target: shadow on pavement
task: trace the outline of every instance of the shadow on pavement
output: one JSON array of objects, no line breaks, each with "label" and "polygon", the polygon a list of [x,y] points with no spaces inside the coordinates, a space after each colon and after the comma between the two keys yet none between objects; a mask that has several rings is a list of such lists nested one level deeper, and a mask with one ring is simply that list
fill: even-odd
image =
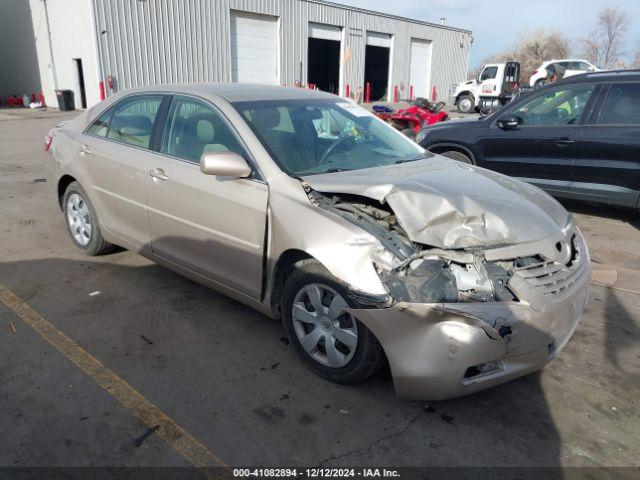
[{"label": "shadow on pavement", "polygon": [[[190,417],[201,416],[191,430],[228,463],[265,464],[281,458],[278,448],[291,448],[286,457],[291,464],[338,466],[372,464],[406,466],[533,466],[556,467],[560,465],[561,439],[546,401],[540,372],[467,397],[433,403],[407,402],[394,398],[388,369],[359,386],[346,387],[328,383],[305,369],[284,341],[280,324],[235,301],[200,286],[157,265],[126,266],[118,263],[124,257],[115,255],[99,260],[47,259],[0,263],[0,281],[101,361],[137,388],[140,383],[151,401],[161,405],[177,401],[175,418],[189,428]],[[295,401],[275,403],[265,410],[273,389],[279,397],[287,389]],[[564,478],[561,470],[544,471],[545,478]],[[261,435],[265,436],[256,450],[246,446]],[[224,445],[217,444],[216,430],[223,430]],[[44,390],[36,403],[51,402]],[[202,413],[225,411],[224,417]],[[63,447],[54,450],[65,461]],[[102,292],[93,297],[86,294],[94,289]],[[179,405],[191,405],[185,413]],[[339,414],[340,409],[348,409],[349,414]]]},{"label": "shadow on pavement", "polygon": [[588,203],[575,200],[559,199],[562,205],[570,212],[618,220],[625,222],[640,230],[640,213],[637,209],[625,208],[601,204]]}]

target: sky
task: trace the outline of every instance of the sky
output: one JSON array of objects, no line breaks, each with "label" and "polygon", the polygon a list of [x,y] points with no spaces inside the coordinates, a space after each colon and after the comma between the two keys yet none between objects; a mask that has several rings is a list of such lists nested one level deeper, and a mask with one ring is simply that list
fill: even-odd
[{"label": "sky", "polygon": [[438,23],[441,17],[446,17],[446,25],[472,30],[474,41],[471,52],[470,68],[477,66],[483,59],[516,43],[523,33],[541,28],[548,29],[555,29],[563,33],[572,41],[575,49],[579,49],[578,39],[586,36],[595,28],[598,12],[605,7],[617,7],[626,12],[630,18],[630,26],[626,37],[625,48],[630,54],[640,47],[640,0],[512,0],[508,1],[492,0],[333,0],[340,3],[392,14]]}]

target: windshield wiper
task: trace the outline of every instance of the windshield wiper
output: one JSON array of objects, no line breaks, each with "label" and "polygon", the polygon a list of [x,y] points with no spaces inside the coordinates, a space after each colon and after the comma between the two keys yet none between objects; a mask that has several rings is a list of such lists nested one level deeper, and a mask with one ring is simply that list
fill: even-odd
[{"label": "windshield wiper", "polygon": [[425,155],[414,158],[399,160],[395,161],[394,164],[399,164],[411,162],[420,160],[428,158],[430,158]]}]

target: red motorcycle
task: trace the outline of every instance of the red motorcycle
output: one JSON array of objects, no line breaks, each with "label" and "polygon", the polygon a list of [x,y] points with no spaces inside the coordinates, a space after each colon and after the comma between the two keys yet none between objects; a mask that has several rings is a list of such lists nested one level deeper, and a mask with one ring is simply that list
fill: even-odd
[{"label": "red motorcycle", "polygon": [[388,122],[395,128],[410,138],[415,138],[416,134],[425,126],[448,120],[448,114],[441,110],[445,107],[445,102],[431,102],[423,98],[417,98],[409,107],[395,111],[389,107],[384,105],[374,105],[373,108],[375,114],[380,118]]}]

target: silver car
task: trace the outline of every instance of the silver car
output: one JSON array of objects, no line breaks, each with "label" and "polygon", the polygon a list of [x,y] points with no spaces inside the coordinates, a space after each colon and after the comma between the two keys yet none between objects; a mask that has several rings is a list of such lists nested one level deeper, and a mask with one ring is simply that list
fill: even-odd
[{"label": "silver car", "polygon": [[69,122],[52,129],[47,139],[49,179],[65,218],[72,241],[86,254],[99,255],[118,245],[131,249],[196,281],[220,291],[273,317],[281,317],[285,331],[303,362],[318,375],[339,383],[356,383],[368,378],[388,361],[399,397],[436,400],[469,394],[540,369],[553,358],[571,337],[586,302],[590,268],[588,249],[572,217],[557,202],[537,188],[490,171],[432,155],[348,99],[302,89],[233,84],[160,86],[127,91],[113,96]]}]

